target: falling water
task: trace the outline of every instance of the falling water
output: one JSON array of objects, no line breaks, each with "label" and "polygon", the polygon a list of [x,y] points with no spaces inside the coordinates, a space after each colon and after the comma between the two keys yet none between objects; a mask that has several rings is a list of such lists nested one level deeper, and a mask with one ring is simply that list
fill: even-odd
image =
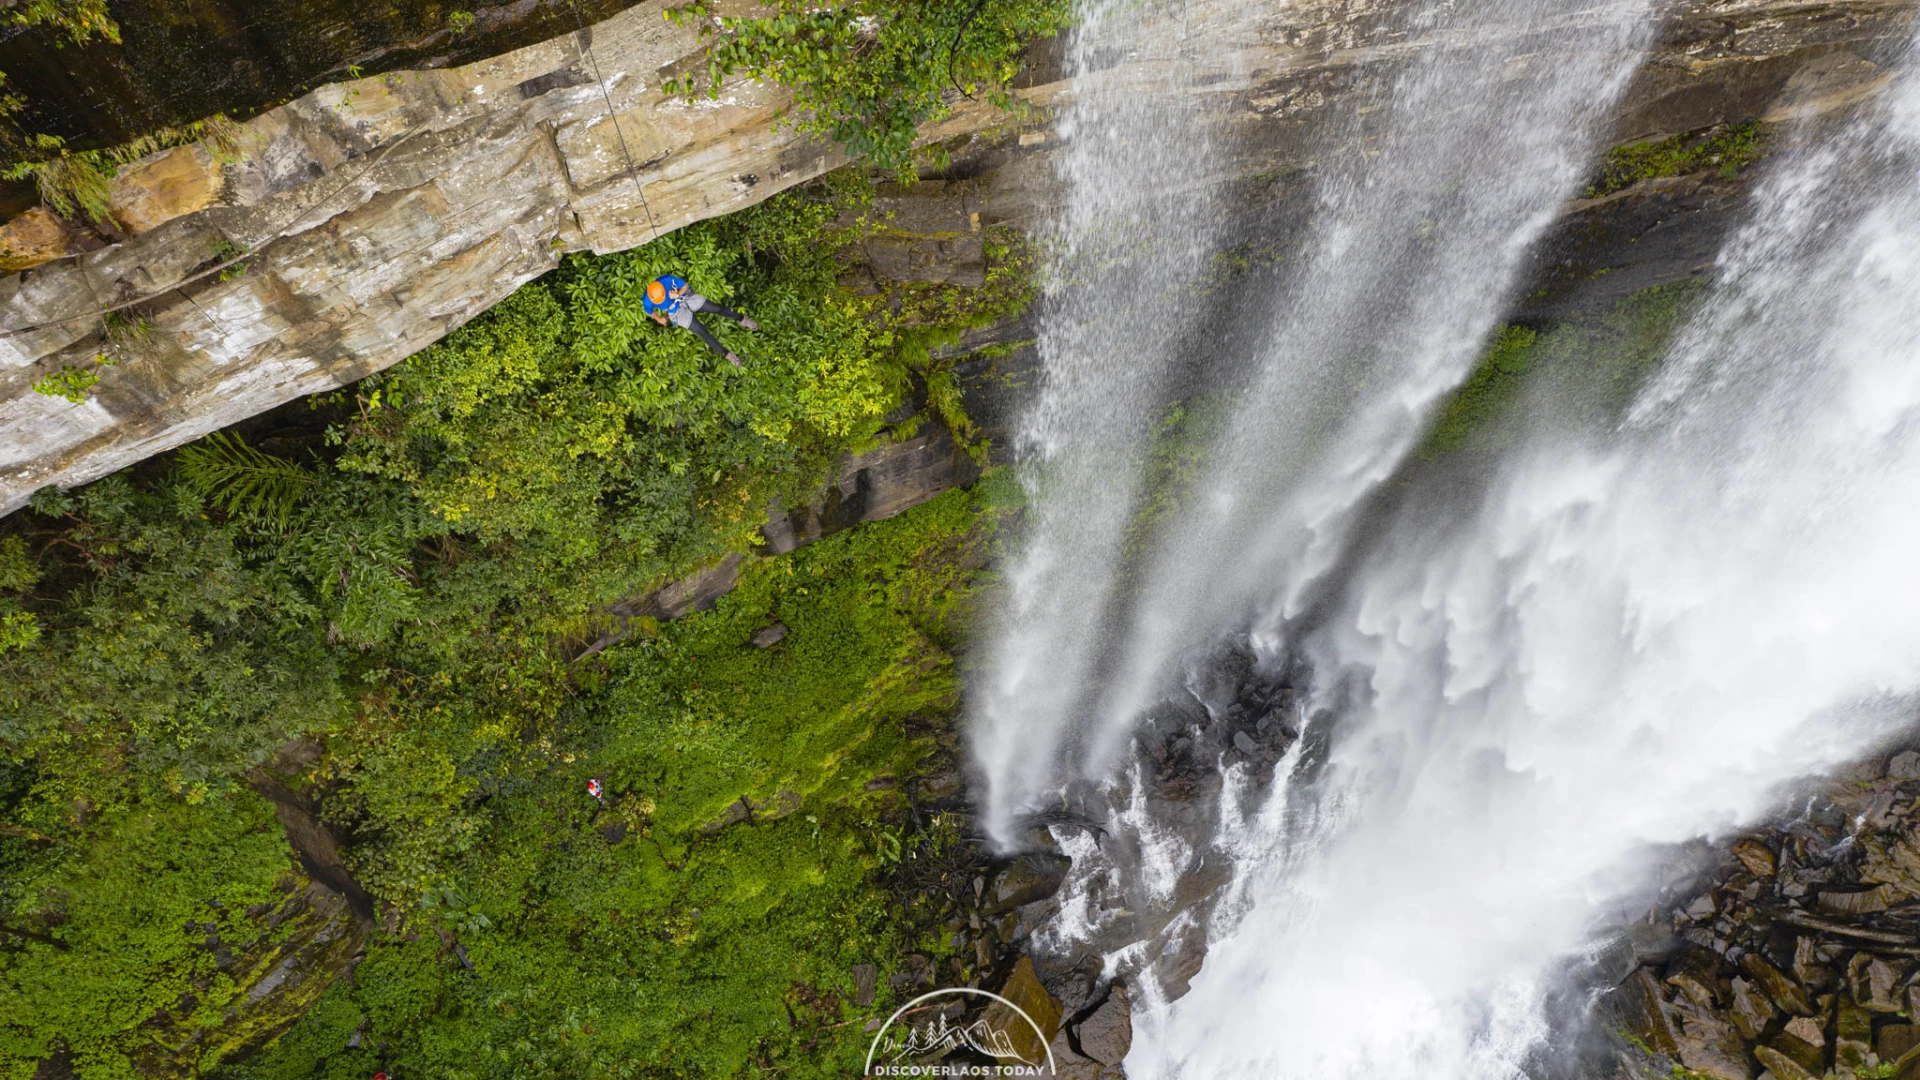
[{"label": "falling water", "polygon": [[1642,884],[1651,846],[1736,827],[1776,809],[1787,784],[1856,758],[1911,724],[1920,672],[1920,388],[1920,80],[1909,75],[1841,131],[1806,131],[1756,193],[1751,220],[1720,258],[1720,282],[1622,425],[1603,436],[1541,435],[1510,457],[1468,509],[1411,496],[1353,566],[1311,625],[1279,628],[1321,675],[1320,704],[1342,715],[1327,767],[1313,790],[1265,808],[1266,847],[1241,854],[1242,903],[1217,923],[1206,966],[1186,998],[1145,1017],[1127,1066],[1132,1077],[1513,1077],[1544,1032],[1541,1002],[1556,966],[1581,952],[1595,923]]},{"label": "falling water", "polygon": [[[1753,198],[1752,219],[1722,254],[1715,290],[1624,419],[1606,431],[1540,430],[1467,485],[1388,492],[1435,401],[1462,378],[1486,340],[1526,253],[1591,161],[1594,129],[1633,70],[1648,21],[1633,2],[1433,2],[1409,28],[1420,44],[1325,168],[1313,224],[1279,290],[1272,332],[1188,514],[1137,564],[1122,556],[1147,426],[1182,327],[1158,324],[1100,271],[1120,244],[1153,249],[1168,273],[1197,271],[1213,239],[1198,194],[1179,210],[1147,209],[1111,184],[1116,175],[1151,178],[1164,160],[1075,141],[1068,172],[1077,201],[1060,234],[1065,267],[1095,268],[1057,290],[1042,344],[1052,382],[1026,436],[1036,516],[975,738],[996,831],[1079,775],[1110,784],[1111,821],[1136,851],[1127,897],[1165,904],[1204,854],[1230,855],[1234,868],[1217,904],[1174,916],[1207,925],[1208,957],[1189,994],[1169,1003],[1142,970],[1132,1077],[1515,1078],[1545,1037],[1548,988],[1623,903],[1641,894],[1659,846],[1735,828],[1775,810],[1792,783],[1860,757],[1911,724],[1920,682],[1920,342],[1920,79],[1905,78],[1841,127],[1798,130]],[[1247,631],[1262,660],[1313,672],[1309,712],[1334,719],[1319,771],[1303,769],[1299,742],[1263,797],[1229,768],[1208,853],[1161,827],[1119,754],[1143,707],[1226,634]],[[1174,116],[1166,102],[1106,95],[1093,83],[1074,113],[1080,136]],[[1077,867],[1054,936],[1089,934],[1116,908]],[[1089,837],[1065,836],[1078,863],[1124,870]],[[1126,4],[1112,4],[1092,29],[1126,41]],[[1076,56],[1084,74],[1099,68],[1090,32]],[[1146,969],[1150,957],[1109,954],[1110,967]]]},{"label": "falling water", "polygon": [[[1114,596],[1122,539],[1146,437],[1177,342],[1188,325],[1187,306],[1169,303],[1160,283],[1195,280],[1214,249],[1212,114],[1193,84],[1196,52],[1215,53],[1231,19],[1232,4],[1164,4],[1103,0],[1084,6],[1067,65],[1075,80],[1075,98],[1060,121],[1062,181],[1072,195],[1050,238],[1052,278],[1039,345],[1047,377],[1038,400],[1017,434],[1033,508],[1029,545],[1011,572],[1010,607],[973,731],[974,750],[995,792],[1029,791],[1048,782],[1059,728],[1031,729],[1032,715],[1066,715],[1096,656],[1097,638],[1086,630],[1101,621]],[[1003,832],[1017,798],[994,796],[994,828]]]},{"label": "falling water", "polygon": [[[1043,483],[1030,547],[1013,577],[1011,630],[1003,636],[975,748],[986,778],[989,825],[1004,836],[1018,809],[1042,801],[1065,777],[1109,774],[1142,706],[1161,690],[1177,658],[1276,598],[1283,608],[1327,566],[1359,498],[1388,474],[1413,443],[1429,406],[1469,370],[1530,243],[1548,223],[1587,167],[1596,126],[1635,69],[1650,23],[1642,0],[1490,0],[1461,6],[1436,0],[1418,8],[1403,34],[1420,45],[1407,65],[1352,108],[1353,124],[1327,158],[1311,230],[1279,297],[1273,329],[1191,514],[1169,531],[1141,573],[1145,583],[1125,614],[1107,611],[1138,455],[1110,452],[1115,440],[1138,446],[1141,370],[1168,347],[1162,336],[1146,351],[1100,327],[1114,326],[1103,292],[1057,314],[1045,338],[1050,376],[1070,386],[1075,422],[1056,426],[1043,409]],[[1170,279],[1197,255],[1189,240],[1157,276]],[[1073,198],[1104,206],[1109,187],[1075,185]],[[1117,658],[1088,686],[1101,649]]]}]

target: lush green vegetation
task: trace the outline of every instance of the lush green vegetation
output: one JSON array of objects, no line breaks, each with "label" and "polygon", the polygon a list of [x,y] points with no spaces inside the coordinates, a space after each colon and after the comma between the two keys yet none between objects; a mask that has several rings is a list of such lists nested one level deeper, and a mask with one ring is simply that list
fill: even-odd
[{"label": "lush green vegetation", "polygon": [[[233,1074],[245,1078],[365,1077],[384,1066],[402,1075],[566,1077],[746,1074],[840,1076],[857,1069],[868,1036],[854,1018],[885,1014],[889,990],[865,1008],[853,1005],[853,964],[870,963],[889,973],[908,949],[941,954],[930,928],[885,887],[880,872],[900,858],[903,828],[894,791],[865,791],[873,777],[907,777],[928,754],[957,693],[951,646],[971,590],[969,580],[999,517],[990,504],[958,491],[913,512],[750,567],[716,611],[672,623],[633,646],[610,651],[553,733],[498,775],[470,846],[435,881],[458,899],[459,915],[419,912],[410,931],[383,937],[357,972],[266,1054]],[[742,797],[767,807],[761,819],[709,830]],[[746,639],[776,617],[791,629],[781,646],[756,650]],[[466,971],[433,929],[453,928],[473,967]],[[935,846],[959,842],[950,826],[905,839]],[[602,810],[583,788],[590,775],[606,780],[609,805]]]},{"label": "lush green vegetation", "polygon": [[33,391],[46,396],[57,397],[76,403],[85,401],[91,388],[101,380],[99,374],[93,370],[64,365],[60,371],[43,377],[32,384]]},{"label": "lush green vegetation", "polygon": [[1766,153],[1768,136],[1758,123],[1751,122],[1735,126],[1726,126],[1618,147],[1608,152],[1597,178],[1590,184],[1587,194],[1591,199],[1610,195],[1643,180],[1685,175],[1717,167],[1723,176],[1731,177],[1758,161]]},{"label": "lush green vegetation", "polygon": [[[197,143],[222,164],[241,160],[241,127],[220,113],[180,127],[163,128],[116,146],[99,150],[71,151],[58,136],[18,133],[10,140],[0,133],[0,152],[14,160],[0,170],[0,177],[8,180],[33,179],[44,205],[64,217],[102,222],[110,214],[110,187],[119,168],[161,150]],[[0,115],[6,111],[0,101]]]},{"label": "lush green vegetation", "polygon": [[716,37],[708,52],[706,72],[677,80],[669,89],[685,94],[718,93],[724,78],[739,71],[793,89],[798,129],[823,134],[880,167],[911,171],[911,151],[920,125],[945,116],[952,96],[983,94],[1003,107],[1013,107],[1010,84],[1030,43],[1065,26],[1070,10],[1069,0],[962,0],[946,4],[911,0],[858,0],[825,6],[805,0],[774,0],[768,15],[718,16],[709,0],[696,0],[669,13],[683,22],[702,20]]},{"label": "lush green vegetation", "polygon": [[[209,918],[235,943],[273,934],[267,891],[294,875],[290,854],[249,777],[298,742],[320,748],[297,786],[350,841],[350,868],[395,919],[362,967],[245,1075],[367,1075],[376,1058],[422,1075],[614,1075],[833,1071],[849,1032],[848,963],[889,964],[937,915],[888,898],[880,868],[957,840],[928,821],[909,834],[876,776],[907,777],[929,754],[955,690],[951,650],[998,513],[965,494],[776,560],[751,560],[722,607],[573,662],[609,603],[754,541],[771,497],[810,494],[839,453],[889,436],[884,415],[917,386],[935,407],[958,409],[935,345],[1028,301],[1026,257],[1009,236],[996,236],[986,288],[919,285],[858,297],[837,284],[859,236],[867,189],[842,180],[606,258],[579,257],[410,361],[320,403],[250,441],[226,434],[69,494],[49,489],[0,527],[0,1073],[23,1078],[59,1048],[97,1077],[122,1076],[152,1039],[141,1021],[164,1004],[186,1032],[218,1026],[245,981],[192,951]],[[749,363],[736,372],[690,335],[645,321],[639,290],[665,268],[762,320],[758,336],[720,326]],[[743,643],[775,617],[791,634],[767,651]],[[743,797],[760,820],[711,829]],[[607,783],[606,808],[584,793],[589,776]]]},{"label": "lush green vegetation", "polygon": [[48,25],[60,31],[75,44],[84,44],[96,35],[115,42],[119,42],[119,28],[111,16],[107,0],[25,0],[9,6],[9,10],[0,19],[18,26]]},{"label": "lush green vegetation", "polygon": [[1613,423],[1666,352],[1673,336],[1700,300],[1704,286],[1696,281],[1651,288],[1630,296],[1604,314],[1571,318],[1540,329],[1509,325],[1498,331],[1473,371],[1441,407],[1414,456],[1428,462],[1470,447],[1495,448],[1508,445],[1525,427],[1520,406],[1524,392],[1537,387],[1557,429],[1568,431]]},{"label": "lush green vegetation", "polygon": [[1526,327],[1508,326],[1500,330],[1485,355],[1465,381],[1455,390],[1436,418],[1421,448],[1425,456],[1444,454],[1459,448],[1469,436],[1509,404],[1522,386],[1533,359],[1533,350],[1538,338],[1535,331]]},{"label": "lush green vegetation", "polygon": [[[244,794],[215,804],[154,800],[131,812],[103,813],[80,835],[61,841],[49,852],[31,858],[17,843],[0,866],[7,886],[10,938],[0,955],[0,1076],[31,1077],[37,1060],[64,1048],[83,1077],[128,1077],[129,1063],[150,1050],[140,1026],[165,1010],[178,1009],[187,1028],[218,1027],[243,990],[204,942],[212,932],[228,940],[253,940],[273,933],[259,916],[272,909],[292,865],[287,843],[264,800]],[[22,921],[46,922],[29,897],[55,905],[60,921],[37,938],[23,937]],[[26,779],[10,769],[9,788]]]},{"label": "lush green vegetation", "polygon": [[[76,182],[89,197],[105,186],[98,182],[97,162],[86,158],[74,159],[88,169],[76,179],[67,175],[71,160],[59,153],[65,143],[56,137],[28,132],[14,119],[26,105],[24,99],[7,89],[6,74],[0,71],[0,163],[6,180],[32,175],[38,179],[44,198],[50,190],[69,207],[78,207],[70,197]],[[84,45],[96,37],[119,43],[119,28],[109,12],[106,0],[25,0],[0,10],[0,22],[18,27],[46,26],[55,31],[57,46]]]}]

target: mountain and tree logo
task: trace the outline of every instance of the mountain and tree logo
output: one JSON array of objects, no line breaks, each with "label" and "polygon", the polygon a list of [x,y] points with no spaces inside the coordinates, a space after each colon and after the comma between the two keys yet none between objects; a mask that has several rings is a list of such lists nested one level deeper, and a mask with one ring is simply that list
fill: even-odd
[{"label": "mountain and tree logo", "polygon": [[[1047,1032],[1019,1005],[1005,997],[983,990],[960,987],[932,991],[903,1004],[882,1026],[869,1049],[864,1075],[938,1077],[967,1076],[1017,1076],[1050,1077],[1057,1074]],[[943,999],[969,996],[984,998],[998,1004],[981,1017],[961,1026],[949,1020],[948,1010],[932,1007]],[[930,1018],[916,1023],[911,1018],[930,1013]],[[947,1060],[959,1055],[965,1062]]]}]

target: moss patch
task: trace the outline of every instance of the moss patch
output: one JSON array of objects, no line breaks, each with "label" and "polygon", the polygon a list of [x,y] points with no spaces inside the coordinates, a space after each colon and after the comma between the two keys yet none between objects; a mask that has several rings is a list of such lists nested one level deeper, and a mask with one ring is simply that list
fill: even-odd
[{"label": "moss patch", "polygon": [[1211,392],[1183,400],[1170,406],[1152,431],[1138,509],[1130,522],[1122,548],[1129,561],[1140,555],[1182,508],[1200,477],[1213,448],[1232,416],[1232,395]]},{"label": "moss patch", "polygon": [[1554,405],[1565,412],[1555,422],[1569,428],[1613,422],[1665,355],[1674,335],[1707,292],[1703,282],[1686,282],[1644,290],[1624,299],[1609,313],[1550,324],[1539,330],[1510,325],[1498,332],[1470,375],[1445,401],[1415,453],[1416,459],[1430,462],[1469,447],[1507,446],[1520,429],[1522,390],[1550,372],[1555,380]]},{"label": "moss patch", "polygon": [[1605,197],[1647,179],[1687,175],[1718,167],[1722,175],[1729,178],[1760,160],[1767,150],[1768,134],[1756,121],[1736,126],[1719,126],[1702,131],[1618,147],[1608,152],[1599,173],[1586,190],[1589,198]]},{"label": "moss patch", "polygon": [[1518,393],[1532,364],[1532,353],[1539,337],[1534,330],[1518,326],[1509,326],[1501,329],[1466,381],[1457,388],[1441,410],[1418,451],[1418,457],[1429,460],[1456,450],[1474,433],[1502,411]]}]

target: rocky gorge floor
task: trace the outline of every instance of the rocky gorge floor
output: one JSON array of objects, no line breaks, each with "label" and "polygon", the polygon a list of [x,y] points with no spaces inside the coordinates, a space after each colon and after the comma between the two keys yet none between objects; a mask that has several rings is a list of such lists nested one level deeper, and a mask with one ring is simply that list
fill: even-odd
[{"label": "rocky gorge floor", "polygon": [[1630,968],[1605,1002],[1618,1026],[1617,1076],[1691,1075],[1731,1080],[1806,1080],[1824,1077],[1920,1078],[1920,963],[1920,752],[1907,749],[1855,767],[1806,795],[1797,812],[1773,825],[1721,842],[1702,854],[1705,872],[1665,889],[1643,919],[1628,927],[1614,962]]},{"label": "rocky gorge floor", "polygon": [[[1564,971],[1570,1009],[1557,1009],[1555,1048],[1540,1055],[1539,1075],[1587,1080],[1915,1080],[1920,1077],[1920,750],[1901,749],[1800,792],[1790,811],[1773,823],[1712,842],[1696,841],[1664,853],[1668,876],[1636,920],[1598,929],[1593,952]],[[1231,876],[1230,858],[1209,839],[1219,825],[1222,788],[1235,783],[1266,789],[1279,765],[1306,773],[1316,768],[1316,726],[1301,723],[1295,693],[1276,680],[1249,678],[1223,696],[1163,707],[1138,736],[1139,764],[1124,782],[1073,798],[1074,809],[1033,821],[1035,851],[996,863],[975,881],[974,905],[953,920],[956,944],[972,945],[1002,979],[997,988],[1053,1032],[1052,1049],[1064,1077],[1118,1077],[1132,1034],[1131,1007],[1179,998],[1206,960],[1206,925]]]}]

